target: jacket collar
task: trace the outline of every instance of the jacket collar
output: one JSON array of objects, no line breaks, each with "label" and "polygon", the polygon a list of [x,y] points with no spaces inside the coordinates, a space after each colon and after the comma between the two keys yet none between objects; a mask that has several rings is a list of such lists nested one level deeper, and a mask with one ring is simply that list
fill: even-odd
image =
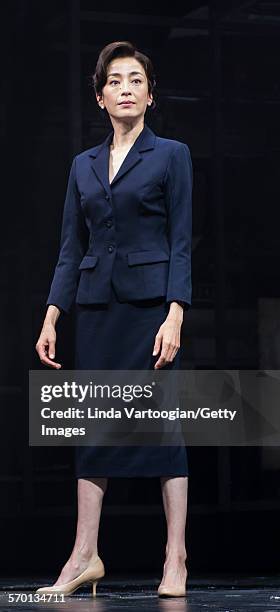
[{"label": "jacket collar", "polygon": [[105,189],[109,194],[113,185],[119,180],[137,164],[142,160],[143,156],[141,153],[154,148],[156,137],[155,133],[145,124],[143,128],[131,147],[128,152],[118,171],[110,184],[109,181],[109,163],[110,145],[113,139],[114,131],[112,130],[103,142],[90,150],[89,155],[91,159],[91,166],[97,177],[101,182]]}]

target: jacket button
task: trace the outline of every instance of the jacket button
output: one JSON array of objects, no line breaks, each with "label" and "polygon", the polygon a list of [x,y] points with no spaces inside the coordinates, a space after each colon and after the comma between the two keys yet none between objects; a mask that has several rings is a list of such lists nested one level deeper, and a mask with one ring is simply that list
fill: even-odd
[{"label": "jacket button", "polygon": [[108,250],[110,253],[114,251],[114,246],[113,245],[109,245],[108,248]]},{"label": "jacket button", "polygon": [[110,197],[107,193],[105,197],[107,201],[110,200]]},{"label": "jacket button", "polygon": [[107,227],[110,228],[112,225],[112,221],[110,220],[106,220],[106,222],[105,222]]}]

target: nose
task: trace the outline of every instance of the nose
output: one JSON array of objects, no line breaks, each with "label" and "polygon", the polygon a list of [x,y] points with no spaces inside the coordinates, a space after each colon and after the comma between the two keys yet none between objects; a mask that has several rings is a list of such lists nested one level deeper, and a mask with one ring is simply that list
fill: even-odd
[{"label": "nose", "polygon": [[123,81],[123,84],[121,86],[121,93],[124,94],[128,94],[130,93],[130,89],[129,82]]}]

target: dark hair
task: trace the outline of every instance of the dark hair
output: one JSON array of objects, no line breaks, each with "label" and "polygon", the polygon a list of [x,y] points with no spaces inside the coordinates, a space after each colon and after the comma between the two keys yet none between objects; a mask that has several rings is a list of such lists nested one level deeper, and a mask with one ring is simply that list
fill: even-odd
[{"label": "dark hair", "polygon": [[140,62],[145,71],[148,83],[148,93],[153,95],[153,100],[151,105],[149,108],[155,108],[156,104],[154,97],[154,91],[156,84],[154,71],[152,63],[148,56],[142,53],[129,41],[116,41],[105,46],[100,53],[96,65],[95,72],[91,78],[96,95],[102,95],[102,90],[107,81],[107,69],[110,62],[117,57],[133,57]]}]

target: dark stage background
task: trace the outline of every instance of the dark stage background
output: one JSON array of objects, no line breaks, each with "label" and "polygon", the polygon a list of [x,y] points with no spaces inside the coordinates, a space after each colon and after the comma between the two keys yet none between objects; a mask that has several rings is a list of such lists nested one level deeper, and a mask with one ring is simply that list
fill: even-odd
[{"label": "dark stage background", "polygon": [[[1,417],[0,475],[1,483],[0,527],[3,571],[45,570],[56,574],[68,557],[74,542],[76,517],[76,482],[73,476],[73,448],[29,448],[28,443],[28,370],[42,368],[35,349],[46,309],[45,304],[58,254],[63,205],[70,163],[75,154],[102,141],[111,127],[98,107],[88,81],[101,48],[113,40],[129,39],[152,58],[157,77],[159,99],[156,112],[146,112],[146,121],[158,135],[186,142],[190,147],[194,169],[193,214],[193,306],[184,319],[182,368],[272,369],[280,367],[279,331],[280,321],[279,245],[280,29],[280,2],[270,1],[203,3],[198,0],[166,4],[159,15],[150,3],[95,3],[89,0],[35,2],[24,0],[2,4],[2,97],[1,267]],[[193,448],[188,449],[190,472],[187,541],[190,572],[224,570],[276,571],[279,567],[280,448]],[[104,501],[99,542],[103,560],[113,570],[160,570],[164,558],[165,526],[159,479],[111,479]],[[73,314],[59,318],[57,354],[68,370],[73,366]]]}]

